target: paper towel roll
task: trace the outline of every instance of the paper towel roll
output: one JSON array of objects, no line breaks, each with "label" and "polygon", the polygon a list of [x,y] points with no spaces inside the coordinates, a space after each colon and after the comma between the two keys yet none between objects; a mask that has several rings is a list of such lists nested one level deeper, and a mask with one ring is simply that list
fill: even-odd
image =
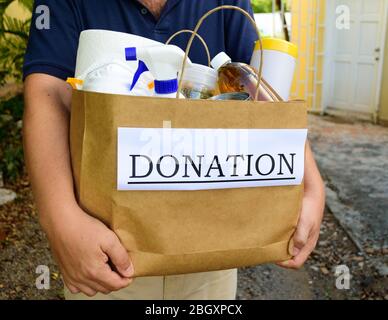
[{"label": "paper towel roll", "polygon": [[126,62],[125,57],[125,47],[134,47],[162,45],[162,43],[146,38],[127,33],[118,32],[106,30],[86,30],[80,33],[79,45],[77,55],[75,77],[77,78],[84,79],[88,71],[94,66],[116,60],[125,62],[135,70],[138,65],[136,61],[130,62]]}]

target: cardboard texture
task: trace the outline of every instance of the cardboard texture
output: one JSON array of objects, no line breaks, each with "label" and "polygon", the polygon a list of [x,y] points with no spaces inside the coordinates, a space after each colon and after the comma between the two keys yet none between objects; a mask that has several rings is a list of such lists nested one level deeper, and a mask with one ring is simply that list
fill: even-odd
[{"label": "cardboard texture", "polygon": [[271,103],[265,102],[189,100],[179,99],[162,99],[113,95],[78,91],[74,91],[71,116],[71,154],[76,191],[81,206],[89,213],[102,221],[116,233],[130,254],[134,262],[135,276],[171,275],[234,268],[290,259],[291,241],[299,216],[303,194],[303,185],[296,186],[194,191],[117,191],[117,127],[161,128],[164,121],[171,121],[174,128],[303,129],[307,127],[307,108],[303,101]]}]

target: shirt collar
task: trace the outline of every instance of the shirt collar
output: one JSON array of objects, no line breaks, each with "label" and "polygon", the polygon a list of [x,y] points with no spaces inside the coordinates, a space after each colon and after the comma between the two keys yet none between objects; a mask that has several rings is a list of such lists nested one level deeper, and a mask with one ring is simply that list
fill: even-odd
[{"label": "shirt collar", "polygon": [[[167,0],[167,1],[164,8],[162,10],[160,18],[159,16],[159,21],[156,21],[159,23],[163,20],[166,15],[177,5],[183,0]],[[141,2],[137,0],[133,0],[136,4],[140,6],[144,6]]]},{"label": "shirt collar", "polygon": [[166,6],[165,7],[162,12],[161,18],[170,12],[181,0],[167,0]]}]

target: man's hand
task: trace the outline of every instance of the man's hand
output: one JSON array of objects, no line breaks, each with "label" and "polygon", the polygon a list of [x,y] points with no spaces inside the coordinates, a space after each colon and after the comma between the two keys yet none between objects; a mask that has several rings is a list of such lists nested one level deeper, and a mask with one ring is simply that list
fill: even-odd
[{"label": "man's hand", "polygon": [[291,260],[279,263],[278,265],[285,268],[298,269],[302,267],[316,246],[319,237],[321,224],[325,205],[325,194],[323,182],[310,149],[309,144],[306,149],[305,180],[305,190],[300,217],[294,237],[294,248],[293,257]]},{"label": "man's hand", "polygon": [[[116,235],[101,222],[87,214],[78,208],[74,208],[68,213],[49,225],[45,224],[44,228],[48,236],[54,256],[58,262],[64,282],[72,293],[82,292],[89,296],[93,296],[98,292],[106,294],[127,287],[132,280],[133,272],[133,267],[127,252]],[[112,271],[111,265],[114,266]]]},{"label": "man's hand", "polygon": [[279,266],[294,269],[298,269],[302,267],[316,246],[319,236],[321,223],[323,215],[323,211],[317,198],[306,195],[303,200],[303,205],[297,228],[294,237],[294,246],[293,259],[278,264]]}]

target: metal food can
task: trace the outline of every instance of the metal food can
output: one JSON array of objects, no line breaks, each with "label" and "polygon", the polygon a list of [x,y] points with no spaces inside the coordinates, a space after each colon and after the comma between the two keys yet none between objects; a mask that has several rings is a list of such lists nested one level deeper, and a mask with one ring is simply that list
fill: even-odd
[{"label": "metal food can", "polygon": [[226,93],[215,96],[208,99],[209,100],[234,100],[247,101],[251,100],[251,96],[247,93],[243,92],[235,92],[233,93]]}]

